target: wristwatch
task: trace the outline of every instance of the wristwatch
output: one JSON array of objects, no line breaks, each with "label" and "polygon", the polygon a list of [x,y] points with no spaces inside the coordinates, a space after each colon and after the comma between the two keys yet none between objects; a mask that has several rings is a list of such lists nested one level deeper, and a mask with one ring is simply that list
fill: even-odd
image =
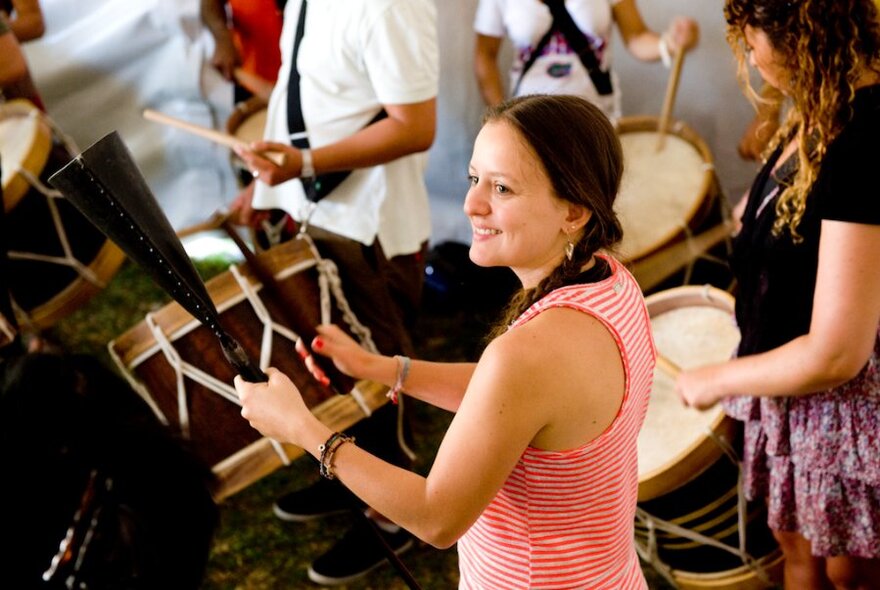
[{"label": "wristwatch", "polygon": [[308,148],[302,148],[300,149],[302,165],[301,166],[300,178],[313,178],[315,174],[311,150]]}]

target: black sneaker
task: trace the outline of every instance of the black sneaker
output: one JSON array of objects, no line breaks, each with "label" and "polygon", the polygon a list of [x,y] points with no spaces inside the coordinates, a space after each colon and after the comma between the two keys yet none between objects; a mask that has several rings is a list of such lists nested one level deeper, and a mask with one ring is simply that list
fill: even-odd
[{"label": "black sneaker", "polygon": [[305,522],[345,512],[354,508],[361,508],[364,504],[343,486],[337,482],[322,478],[309,486],[287,494],[277,499],[273,507],[274,514],[282,520],[294,522]]},{"label": "black sneaker", "polygon": [[[359,518],[352,528],[327,552],[313,561],[308,570],[308,577],[314,582],[327,586],[344,584],[362,577],[371,571],[388,562],[387,555],[375,533],[369,525]],[[398,527],[397,532],[391,533],[378,529],[390,548],[399,556],[414,545],[414,538],[408,531]]]}]

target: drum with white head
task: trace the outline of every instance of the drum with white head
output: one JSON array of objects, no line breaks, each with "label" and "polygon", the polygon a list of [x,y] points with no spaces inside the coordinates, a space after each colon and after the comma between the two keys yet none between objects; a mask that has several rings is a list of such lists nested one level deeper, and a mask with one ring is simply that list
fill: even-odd
[{"label": "drum with white head", "polygon": [[675,379],[666,366],[688,369],[725,361],[735,354],[740,335],[734,319],[734,299],[730,294],[717,288],[707,285],[675,287],[646,297],[657,353],[669,363],[658,363],[646,419],[638,441],[639,473],[636,543],[642,557],[670,577],[680,589],[708,588],[757,590],[771,587],[781,561],[781,554],[766,522],[766,510],[761,502],[747,503],[740,497],[738,461],[735,450],[741,435],[741,424],[726,416],[720,405],[705,411],[685,407],[674,390]]}]

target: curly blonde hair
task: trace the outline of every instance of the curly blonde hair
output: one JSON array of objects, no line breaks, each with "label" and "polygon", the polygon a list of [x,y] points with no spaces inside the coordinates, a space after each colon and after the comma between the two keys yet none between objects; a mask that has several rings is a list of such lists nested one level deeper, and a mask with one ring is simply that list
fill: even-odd
[{"label": "curly blonde hair", "polygon": [[738,61],[738,78],[746,93],[752,100],[759,100],[750,83],[748,69],[748,49],[743,30],[747,26],[763,31],[782,60],[781,64],[787,75],[785,91],[793,103],[786,118],[769,145],[774,147],[782,141],[794,138],[798,143],[798,169],[792,183],[785,187],[777,202],[773,233],[778,236],[787,228],[795,242],[803,240],[796,230],[804,214],[808,194],[817,177],[828,147],[851,118],[856,81],[867,70],[880,71],[877,55],[880,50],[880,24],[874,0],[727,0],[724,9],[727,25],[727,38]]}]

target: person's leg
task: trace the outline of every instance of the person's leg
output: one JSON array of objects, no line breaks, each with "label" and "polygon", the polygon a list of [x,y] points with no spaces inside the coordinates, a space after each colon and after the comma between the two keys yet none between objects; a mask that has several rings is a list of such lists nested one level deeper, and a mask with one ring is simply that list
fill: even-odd
[{"label": "person's leg", "polygon": [[880,559],[869,559],[846,556],[837,556],[825,558],[825,570],[828,578],[837,590],[880,590]]},{"label": "person's leg", "polygon": [[[411,301],[418,281],[416,257],[396,257],[394,265],[388,261],[378,243],[367,246],[312,226],[309,231],[321,256],[333,261],[337,266],[343,290],[349,305],[359,321],[370,329],[372,339],[378,351],[384,354],[413,354],[413,346],[401,302],[407,298]],[[411,460],[401,447],[397,434],[398,406],[387,404],[349,429],[349,434],[356,437],[358,445],[379,457],[398,466],[409,467]]]},{"label": "person's leg", "polygon": [[825,558],[812,556],[810,542],[797,532],[772,531],[777,540],[784,555],[784,589],[789,590],[800,590],[804,589],[817,590],[832,590],[833,587],[825,572]]}]

